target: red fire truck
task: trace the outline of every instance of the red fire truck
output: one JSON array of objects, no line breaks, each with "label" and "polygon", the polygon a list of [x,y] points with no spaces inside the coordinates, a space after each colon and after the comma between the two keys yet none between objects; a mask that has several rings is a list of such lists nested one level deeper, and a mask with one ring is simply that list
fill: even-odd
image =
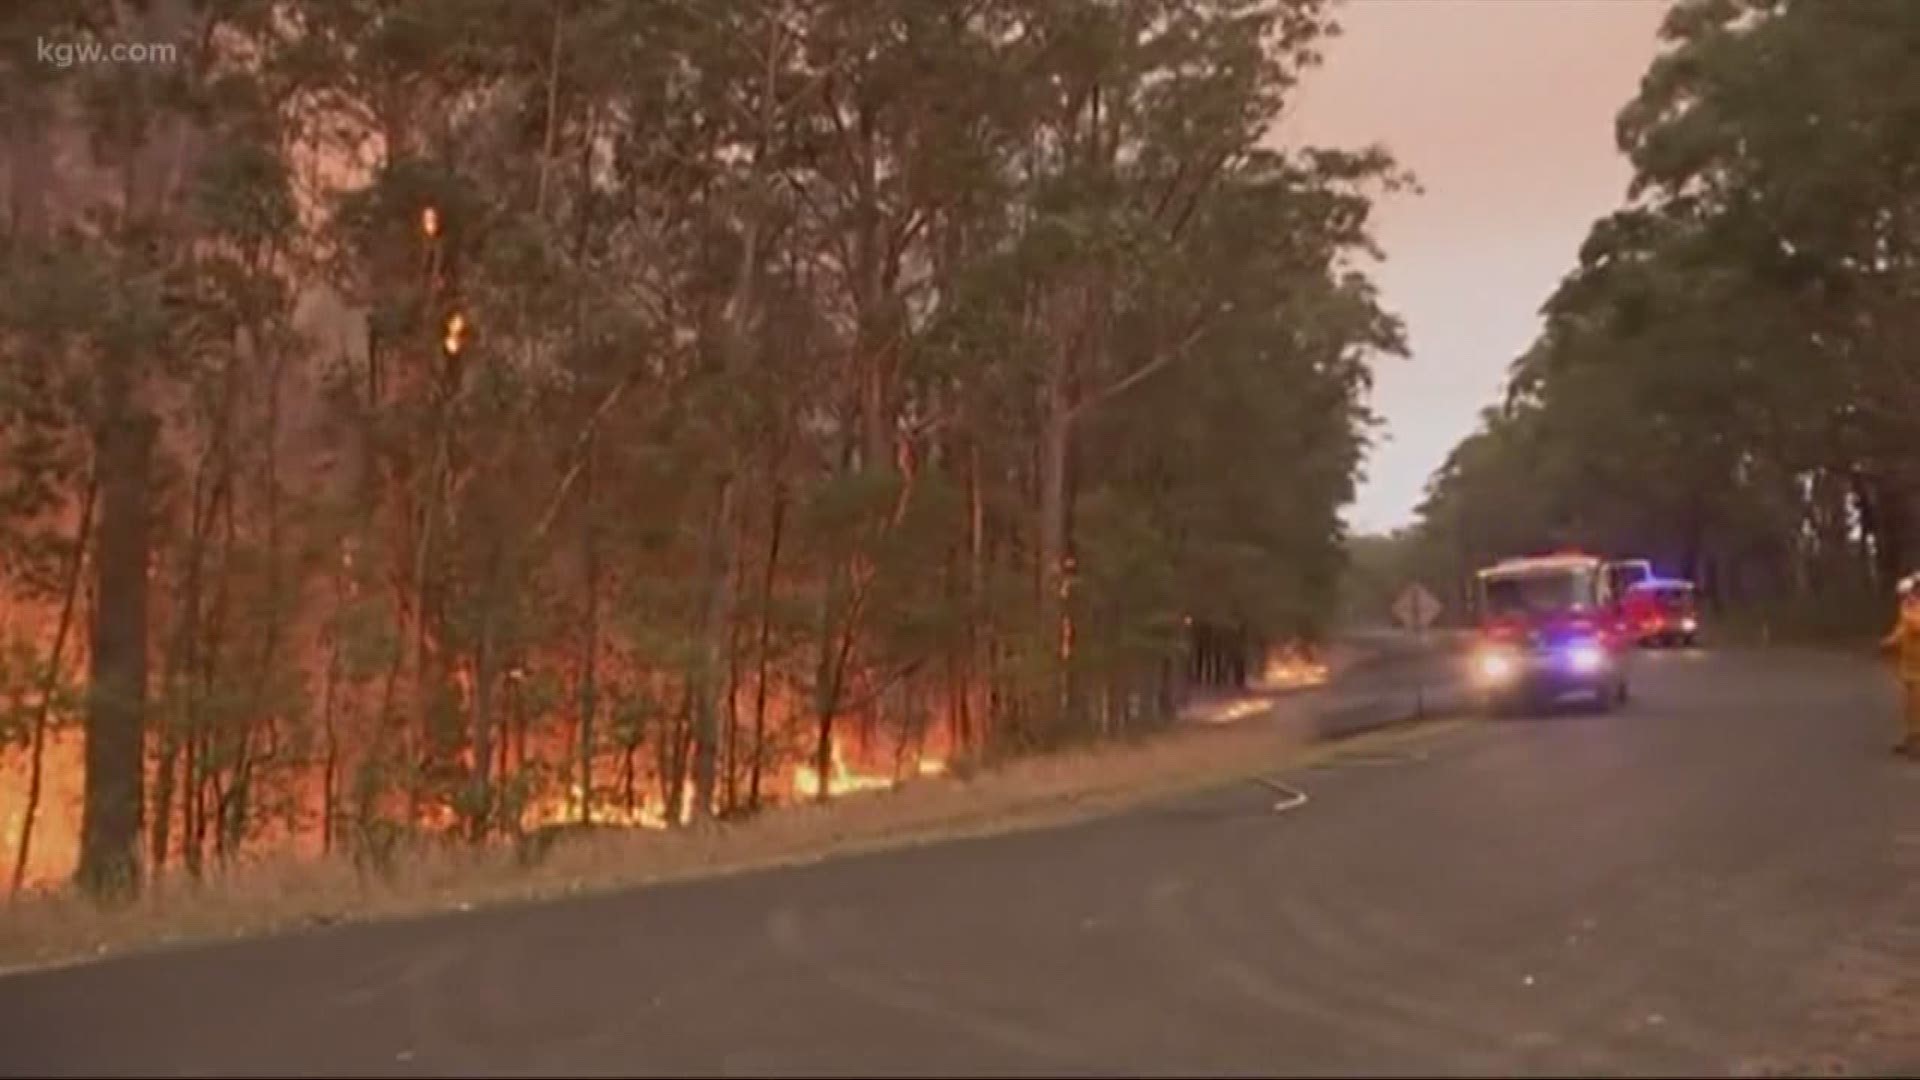
[{"label": "red fire truck", "polygon": [[1601,710],[1610,710],[1628,700],[1631,639],[1621,633],[1605,559],[1583,553],[1569,552],[1545,556],[1511,559],[1481,570],[1477,576],[1478,631],[1472,658],[1472,685],[1483,708],[1498,713],[1533,707],[1576,692],[1590,695]]},{"label": "red fire truck", "polygon": [[1623,559],[1607,562],[1605,570],[1609,589],[1616,604],[1622,601],[1635,586],[1656,578],[1650,559]]},{"label": "red fire truck", "polygon": [[1652,578],[1633,585],[1621,600],[1622,619],[1628,632],[1642,645],[1660,646],[1683,645],[1690,648],[1696,644],[1699,626],[1694,583],[1685,580]]}]

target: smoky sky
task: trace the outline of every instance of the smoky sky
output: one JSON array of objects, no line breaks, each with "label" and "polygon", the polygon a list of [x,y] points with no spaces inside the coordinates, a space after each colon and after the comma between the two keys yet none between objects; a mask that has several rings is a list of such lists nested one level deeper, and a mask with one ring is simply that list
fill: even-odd
[{"label": "smoky sky", "polygon": [[1387,261],[1371,268],[1385,304],[1406,322],[1412,356],[1380,361],[1371,405],[1386,420],[1348,523],[1357,531],[1378,531],[1409,523],[1429,476],[1498,394],[1507,367],[1538,331],[1538,308],[1574,261],[1589,224],[1624,200],[1631,170],[1614,144],[1614,122],[1654,56],[1667,0],[1349,0],[1337,9],[1344,33],[1325,48],[1325,64],[1309,75],[1278,137],[1287,142],[1355,146],[1381,142],[1418,178],[1423,192],[1390,196],[1377,210],[1375,229]]}]

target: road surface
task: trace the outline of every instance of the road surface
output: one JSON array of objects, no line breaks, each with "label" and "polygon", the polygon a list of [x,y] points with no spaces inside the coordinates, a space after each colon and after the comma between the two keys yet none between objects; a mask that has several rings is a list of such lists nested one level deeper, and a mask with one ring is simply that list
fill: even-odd
[{"label": "road surface", "polygon": [[1276,815],[1274,793],[1247,784],[1082,825],[599,898],[147,956],[0,980],[0,1072],[34,1075],[81,1073],[450,1075],[1457,1074],[1900,1074],[1920,1068],[1920,768],[1890,757],[1892,693],[1871,666],[1851,659],[1779,652],[1649,656],[1627,712],[1440,726],[1398,757],[1363,757],[1275,775],[1310,800]]}]

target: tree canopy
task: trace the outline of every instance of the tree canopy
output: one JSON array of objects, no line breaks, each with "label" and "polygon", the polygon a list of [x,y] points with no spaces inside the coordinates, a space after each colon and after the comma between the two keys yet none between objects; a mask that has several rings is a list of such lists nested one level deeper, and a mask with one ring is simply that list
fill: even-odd
[{"label": "tree canopy", "polygon": [[1920,277],[1920,73],[1910,61],[1920,43],[1920,9],[1892,0],[1837,4],[1783,0],[1682,0],[1665,19],[1662,51],[1618,119],[1618,144],[1635,168],[1629,204],[1594,224],[1573,268],[1544,307],[1540,336],[1512,366],[1507,393],[1433,477],[1421,512],[1420,539],[1428,560],[1454,581],[1474,565],[1516,552],[1569,543],[1653,559],[1666,571],[1697,578],[1722,605],[1781,606],[1803,597],[1829,608],[1878,591],[1920,556],[1919,364],[1913,346]]}]

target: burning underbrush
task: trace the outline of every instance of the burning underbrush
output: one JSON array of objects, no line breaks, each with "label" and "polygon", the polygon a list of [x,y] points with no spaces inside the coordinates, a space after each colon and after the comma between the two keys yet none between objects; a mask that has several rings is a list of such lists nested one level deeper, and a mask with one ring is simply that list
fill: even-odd
[{"label": "burning underbrush", "polygon": [[[347,851],[373,825],[382,845],[463,836],[463,819],[452,800],[423,800],[412,807],[413,825],[401,826],[407,815],[405,800],[389,792],[372,821],[355,821],[342,777],[353,772],[350,763],[287,769],[277,775],[279,813],[260,813],[231,843],[205,839],[205,832],[219,830],[220,806],[231,805],[231,795],[217,788],[190,808],[148,806],[149,834],[154,813],[167,813],[176,829],[167,849],[170,865],[198,867],[204,876],[215,865],[312,860]],[[503,851],[527,835],[573,825],[662,832],[696,820],[696,788],[687,775],[677,785],[664,780],[659,769],[622,761],[617,753],[598,756],[591,807],[583,807],[582,785],[567,778],[574,751],[563,739],[534,739],[502,754],[498,773],[524,792],[517,805],[505,807],[491,837]],[[20,891],[45,894],[60,891],[78,864],[85,744],[77,727],[50,730],[40,755],[38,792],[33,794],[31,753],[0,751],[0,872],[12,878],[18,862]],[[948,774],[951,748],[942,728],[902,734],[851,721],[829,739],[824,801],[872,795]],[[730,754],[722,763],[712,815],[729,818],[823,800],[821,773],[807,754],[785,746],[763,763],[763,782],[749,787],[749,764]],[[208,850],[196,858],[187,849],[203,841]],[[27,859],[18,861],[23,837],[28,841]],[[28,804],[32,805],[32,832],[27,838]]]},{"label": "burning underbrush", "polygon": [[[832,851],[1003,827],[1249,769],[1283,748],[1272,725],[1250,723],[1000,762],[983,772],[974,725],[989,711],[982,687],[855,686],[824,742],[807,696],[773,678],[770,691],[743,684],[723,712],[709,772],[696,761],[689,710],[676,708],[671,680],[649,689],[646,671],[609,666],[601,672],[605,717],[586,734],[571,708],[565,665],[552,664],[555,687],[508,672],[484,768],[471,738],[435,744],[434,701],[384,697],[379,680],[336,685],[322,643],[306,643],[315,663],[300,670],[319,694],[237,718],[183,725],[162,694],[150,710],[141,853],[147,883],[139,900],[124,908],[100,909],[67,891],[78,861],[85,760],[77,707],[51,714],[36,756],[25,738],[0,746],[0,868],[16,886],[0,936],[0,962],[70,956],[180,936],[197,937],[584,890],[816,857]],[[1269,656],[1253,681],[1260,691],[1314,686],[1328,678],[1327,662],[1304,649],[1285,649]],[[470,680],[451,678],[447,713],[471,716]],[[64,658],[76,686],[86,670],[83,647]],[[591,741],[587,785],[580,783],[582,740]],[[1259,700],[1230,718],[1242,720],[1272,706]],[[696,775],[711,776],[704,808]]]},{"label": "burning underbrush", "polygon": [[[915,770],[933,774],[920,783],[878,785],[873,773],[847,772],[870,779],[865,796],[825,802],[803,801],[782,811],[741,820],[711,820],[676,829],[616,827],[650,821],[611,819],[604,828],[549,830],[547,843],[473,847],[447,836],[420,835],[406,842],[377,874],[345,858],[305,858],[274,850],[210,869],[199,882],[177,876],[122,907],[102,908],[62,892],[23,897],[0,923],[0,964],[48,964],[176,940],[228,937],[317,925],[449,910],[507,901],[552,898],[664,881],[814,861],[832,855],[1052,824],[1263,772],[1283,762],[1299,767],[1320,751],[1308,747],[1300,725],[1253,723],[1228,726],[1175,728],[1137,741],[1009,760],[991,768],[946,773],[929,758]],[[1387,744],[1406,735],[1385,731],[1360,738],[1371,744]]]},{"label": "burning underbrush", "polygon": [[[371,752],[308,738],[305,758],[275,748],[258,755],[263,763],[247,776],[256,791],[250,815],[230,837],[220,835],[236,795],[234,785],[196,765],[191,741],[174,797],[165,801],[158,759],[147,782],[148,868],[161,842],[167,855],[156,876],[202,877],[225,865],[332,857],[372,843],[382,848],[438,836],[465,836],[467,819],[453,797],[411,799],[391,786],[379,800],[356,807],[354,785]],[[507,791],[490,832],[503,851],[526,836],[568,827],[665,832],[699,818],[689,761],[671,759],[649,747],[605,747],[594,757],[590,806],[577,779],[576,728],[568,723],[521,724],[500,739],[493,774]],[[734,819],[822,801],[823,779],[815,733],[796,701],[777,699],[764,706],[769,738],[748,740],[749,724],[731,724],[719,759],[711,817]],[[910,710],[920,723],[887,723],[878,713],[845,717],[828,740],[824,801],[872,797],[949,775],[958,749],[949,717]],[[28,892],[57,891],[73,874],[78,858],[84,747],[75,724],[50,731],[42,755],[29,855],[22,866],[21,885]],[[9,873],[15,868],[29,801],[31,757],[22,749],[0,752],[0,861]],[[1329,658],[1306,647],[1273,649],[1251,683],[1261,693],[1317,686],[1329,676]],[[1231,696],[1207,702],[1204,719],[1216,723],[1240,722],[1261,713],[1268,702]],[[470,753],[455,763],[459,772],[472,772]],[[167,829],[155,828],[156,817],[168,817]],[[206,752],[225,749],[210,740]],[[754,715],[744,702],[738,715]]]},{"label": "burning underbrush", "polygon": [[1302,645],[1290,645],[1271,650],[1253,683],[1255,690],[1285,690],[1321,686],[1329,679],[1331,671],[1328,661],[1318,650]]}]

